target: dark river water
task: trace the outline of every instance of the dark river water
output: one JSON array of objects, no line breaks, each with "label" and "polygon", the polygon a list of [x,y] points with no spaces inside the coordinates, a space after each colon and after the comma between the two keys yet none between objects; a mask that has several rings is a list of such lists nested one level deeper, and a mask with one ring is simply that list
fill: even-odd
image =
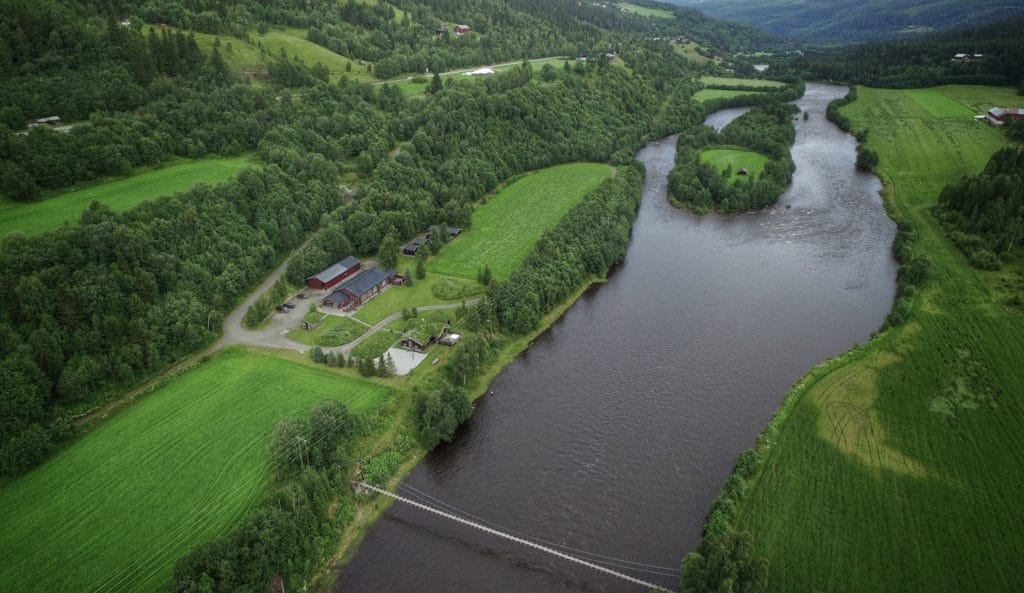
[{"label": "dark river water", "polygon": [[[810,367],[867,339],[888,313],[895,290],[895,264],[889,253],[895,227],[883,211],[877,178],[854,170],[855,140],[825,120],[826,103],[846,93],[846,88],[811,84],[797,105],[810,112],[810,120],[797,119],[793,155],[797,168],[791,189],[770,209],[752,214],[695,216],[671,207],[666,200],[666,177],[674,162],[674,136],[652,143],[637,154],[648,170],[642,202],[625,262],[611,273],[607,283],[594,287],[492,383],[493,393],[478,400],[475,412],[451,444],[434,450],[406,480],[403,493],[424,492],[464,512],[536,538],[614,558],[678,569],[682,557],[699,543],[703,519],[739,453],[752,445],[787,391]],[[395,504],[368,533],[353,561],[338,570],[335,592],[439,592],[642,591],[640,587],[447,521],[403,504]],[[676,590],[678,576],[636,572],[636,576]],[[712,115],[707,123],[720,127],[743,111],[729,110]]]}]

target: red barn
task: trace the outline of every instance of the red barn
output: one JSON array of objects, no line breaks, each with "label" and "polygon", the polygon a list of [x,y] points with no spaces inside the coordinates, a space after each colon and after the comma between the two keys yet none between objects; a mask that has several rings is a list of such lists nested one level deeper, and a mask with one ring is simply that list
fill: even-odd
[{"label": "red barn", "polygon": [[454,33],[458,35],[462,35],[470,31],[470,27],[467,25],[458,24],[460,25],[455,25],[453,29]]},{"label": "red barn", "polygon": [[308,288],[319,290],[325,290],[334,286],[343,280],[351,276],[360,270],[360,262],[356,257],[349,256],[337,262],[321,272],[306,279],[306,284]]},{"label": "red barn", "polygon": [[989,123],[996,126],[1002,126],[1013,120],[1024,119],[1024,109],[1016,108],[1006,108],[994,107],[989,110],[987,115]]}]

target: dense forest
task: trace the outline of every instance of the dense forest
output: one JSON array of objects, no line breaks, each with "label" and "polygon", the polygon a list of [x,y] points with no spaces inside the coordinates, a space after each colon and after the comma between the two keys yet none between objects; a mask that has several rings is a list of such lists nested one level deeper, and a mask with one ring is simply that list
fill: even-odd
[{"label": "dense forest", "polygon": [[823,44],[848,43],[917,36],[923,31],[954,29],[993,22],[1012,16],[1024,14],[1024,3],[1019,0],[974,0],[967,2],[952,0],[868,0],[860,2],[850,2],[842,0],[673,0],[678,4],[697,7],[712,17],[759,27],[776,34]]},{"label": "dense forest", "polygon": [[[948,84],[1021,85],[1024,81],[1024,17],[964,30],[923,35],[915,38],[818,51],[809,51],[799,56],[773,61],[773,68],[790,72],[806,79],[838,80],[878,87],[907,88]],[[956,54],[967,54],[961,58],[955,59]]]},{"label": "dense forest", "polygon": [[[730,212],[759,208],[774,203],[787,187],[795,169],[789,150],[795,139],[795,129],[791,119],[797,108],[791,105],[775,104],[755,107],[725,126],[719,134],[710,128],[702,126],[681,133],[678,138],[676,163],[669,176],[669,197],[674,205],[704,212],[714,209]],[[732,169],[721,171],[701,160],[702,152],[714,147],[728,147],[757,152],[767,156],[768,160],[761,174],[731,181]]]},{"label": "dense forest", "polygon": [[1024,152],[1018,147],[1007,147],[994,154],[983,171],[977,175],[963,178],[959,183],[948,185],[941,192],[936,213],[946,225],[951,238],[973,266],[984,269],[999,269],[1002,258],[1009,257],[1024,238]]}]

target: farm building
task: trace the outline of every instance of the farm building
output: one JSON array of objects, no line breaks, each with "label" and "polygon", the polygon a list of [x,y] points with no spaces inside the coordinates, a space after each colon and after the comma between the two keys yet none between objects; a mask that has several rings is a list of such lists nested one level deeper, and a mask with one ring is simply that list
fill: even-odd
[{"label": "farm building", "polygon": [[1018,108],[1006,108],[994,107],[988,111],[987,117],[990,124],[996,126],[1002,126],[1013,120],[1024,119],[1024,109]]},{"label": "farm building", "polygon": [[402,254],[408,255],[415,256],[422,245],[427,241],[427,236],[421,235],[416,238],[412,241],[404,246],[402,250]]},{"label": "farm building", "polygon": [[462,35],[469,32],[471,28],[467,25],[459,24],[454,26],[453,30],[456,35]]},{"label": "farm building", "polygon": [[[461,234],[461,227],[447,226],[446,229],[448,234],[450,238],[455,238]],[[432,225],[424,235],[428,240],[432,237],[434,233],[438,231],[441,225]]]},{"label": "farm building", "polygon": [[405,280],[392,269],[384,270],[377,267],[365,270],[342,284],[330,295],[321,302],[324,306],[347,309],[360,306],[393,284],[400,284]]},{"label": "farm building", "polygon": [[333,264],[319,273],[306,279],[306,284],[308,288],[319,290],[326,290],[358,272],[360,268],[360,262],[356,257],[349,256]]}]

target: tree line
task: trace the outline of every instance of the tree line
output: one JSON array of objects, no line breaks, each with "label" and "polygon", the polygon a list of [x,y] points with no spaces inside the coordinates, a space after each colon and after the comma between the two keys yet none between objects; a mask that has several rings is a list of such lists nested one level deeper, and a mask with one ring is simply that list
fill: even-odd
[{"label": "tree line", "polygon": [[1003,260],[1011,256],[1024,238],[1024,152],[1018,147],[1006,147],[995,153],[981,172],[973,176],[967,176],[956,183],[947,185],[941,192],[936,214],[945,225],[951,238],[973,266],[983,269],[999,269]]},{"label": "tree line", "polygon": [[[669,175],[669,199],[673,204],[700,212],[718,209],[728,212],[762,207],[774,203],[789,185],[795,168],[789,152],[796,135],[791,116],[797,111],[795,106],[777,104],[761,107],[756,107],[732,121],[718,133],[706,126],[694,126],[679,135],[676,163]],[[717,146],[728,146],[761,153],[769,158],[760,175],[730,182],[731,169],[720,171],[710,164],[701,161],[701,152]]]},{"label": "tree line", "polygon": [[[805,79],[834,80],[887,88],[909,88],[935,86],[944,84],[1021,85],[1024,81],[1024,18],[1015,18],[992,24],[960,30],[929,34],[913,38],[816,51],[809,51],[796,57],[774,60],[771,68],[791,72]],[[965,58],[953,59],[958,54],[969,54]]]},{"label": "tree line", "polygon": [[199,547],[178,561],[166,590],[175,593],[212,593],[263,592],[273,585],[280,585],[282,591],[301,588],[303,576],[317,569],[334,550],[344,528],[351,522],[356,512],[347,477],[352,466],[351,451],[354,439],[365,432],[365,422],[353,414],[341,403],[329,400],[315,406],[307,419],[285,419],[274,430],[270,452],[273,477],[268,495],[230,532]]}]

